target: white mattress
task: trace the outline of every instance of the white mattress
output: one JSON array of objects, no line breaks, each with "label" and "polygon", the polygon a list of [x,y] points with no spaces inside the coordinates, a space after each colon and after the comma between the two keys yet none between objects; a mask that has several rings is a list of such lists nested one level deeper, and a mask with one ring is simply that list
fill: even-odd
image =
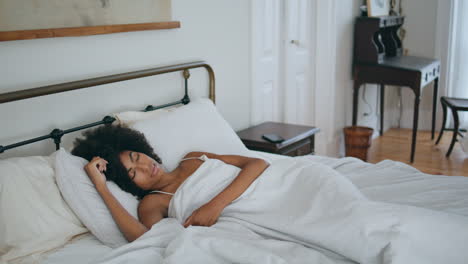
[{"label": "white mattress", "polygon": [[[386,202],[407,204],[422,207],[468,216],[468,178],[459,176],[445,176],[424,174],[412,167],[403,163],[386,160],[376,164],[366,163],[354,158],[341,158],[341,159],[317,156],[310,156],[311,160],[331,166],[350,179],[369,199]],[[64,247],[46,256],[44,263],[50,264],[67,263],[92,263],[93,259],[110,251],[111,248],[104,246],[92,235],[88,233],[71,241]],[[282,158],[290,158],[288,157],[261,152],[254,152],[265,159],[271,161]]]}]

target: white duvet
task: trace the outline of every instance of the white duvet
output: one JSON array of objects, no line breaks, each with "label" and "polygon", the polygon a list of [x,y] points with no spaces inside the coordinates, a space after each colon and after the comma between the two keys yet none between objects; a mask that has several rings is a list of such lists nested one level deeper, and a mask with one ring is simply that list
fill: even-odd
[{"label": "white duvet", "polygon": [[239,169],[215,159],[208,160],[180,186],[170,203],[169,213],[171,217],[155,224],[151,230],[134,242],[114,250],[101,258],[98,262],[107,263],[308,263],[465,263],[468,258],[468,217],[405,205],[371,201],[346,177],[330,167],[312,161],[308,158],[296,158],[275,161],[241,196],[225,208],[217,224],[211,227],[191,227],[184,229],[181,225],[191,213],[224,189],[236,176]]}]

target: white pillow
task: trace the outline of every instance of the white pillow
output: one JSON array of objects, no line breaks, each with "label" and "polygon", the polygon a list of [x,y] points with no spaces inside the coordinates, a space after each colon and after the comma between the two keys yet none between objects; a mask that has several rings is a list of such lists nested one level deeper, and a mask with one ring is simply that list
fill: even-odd
[{"label": "white pillow", "polygon": [[148,119],[156,117],[159,115],[166,113],[172,109],[173,108],[163,108],[165,109],[160,109],[146,112],[138,111],[130,111],[122,112],[114,114],[114,116],[116,119],[115,123],[118,124],[124,124],[128,126],[130,126],[139,121]]},{"label": "white pillow", "polygon": [[[72,155],[63,149],[60,149],[57,153],[55,163],[57,182],[64,199],[82,222],[101,242],[110,247],[117,247],[128,243],[113,219],[111,214],[107,207],[84,170],[84,166],[89,162],[85,159]],[[138,200],[129,193],[122,191],[114,182],[108,181],[107,185],[112,194],[131,215],[138,219],[137,211],[138,205]]]},{"label": "white pillow", "polygon": [[55,181],[53,166],[53,157],[34,156],[34,157],[13,158],[0,160],[0,263],[12,261],[27,262],[38,259],[40,254],[63,245],[74,236],[87,231],[70,209],[61,196]]},{"label": "white pillow", "polygon": [[188,152],[195,151],[211,152],[218,154],[227,154],[249,156],[254,155],[244,145],[235,132],[219,113],[213,103],[208,99],[196,99],[188,104],[155,116],[153,118],[135,122],[131,127],[143,133],[154,149],[155,153],[161,158],[164,166],[168,171],[172,171],[177,167],[179,162]]}]

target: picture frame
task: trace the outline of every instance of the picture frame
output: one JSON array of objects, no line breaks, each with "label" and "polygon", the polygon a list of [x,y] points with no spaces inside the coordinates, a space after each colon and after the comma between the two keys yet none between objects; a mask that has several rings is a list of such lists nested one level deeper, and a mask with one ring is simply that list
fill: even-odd
[{"label": "picture frame", "polygon": [[180,21],[172,21],[172,0],[139,0],[135,1],[121,0],[112,1],[108,0],[23,0],[0,0],[0,42],[5,41],[44,38],[96,35],[146,30],[180,28]]},{"label": "picture frame", "polygon": [[367,11],[368,17],[372,17],[387,16],[389,15],[390,7],[390,5],[389,0],[367,0]]}]

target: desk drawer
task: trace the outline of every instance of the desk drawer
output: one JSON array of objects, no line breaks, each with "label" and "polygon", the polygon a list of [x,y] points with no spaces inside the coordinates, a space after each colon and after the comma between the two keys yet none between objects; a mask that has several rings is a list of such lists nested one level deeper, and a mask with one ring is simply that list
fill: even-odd
[{"label": "desk drawer", "polygon": [[440,63],[434,63],[424,69],[421,74],[421,87],[423,87],[434,80],[435,79],[440,76]]},{"label": "desk drawer", "polygon": [[309,137],[292,145],[284,148],[279,151],[279,154],[290,156],[299,156],[303,155],[310,154],[313,152],[312,141]]}]

